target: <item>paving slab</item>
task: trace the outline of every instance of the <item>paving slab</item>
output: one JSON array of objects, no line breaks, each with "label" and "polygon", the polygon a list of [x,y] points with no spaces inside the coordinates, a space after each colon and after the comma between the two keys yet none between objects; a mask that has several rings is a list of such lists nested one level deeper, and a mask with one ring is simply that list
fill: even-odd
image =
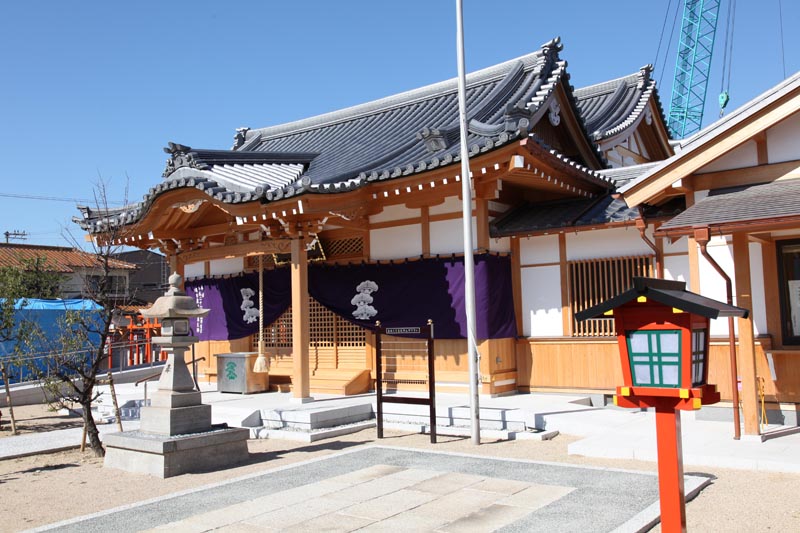
[{"label": "paving slab", "polygon": [[[146,530],[196,531],[199,514],[212,518],[204,527],[227,531],[251,531],[253,526],[281,530],[309,531],[321,524],[329,524],[333,531],[349,531],[365,527],[377,531],[396,530],[403,516],[423,531],[497,530],[502,531],[637,531],[658,518],[658,482],[654,473],[589,467],[368,445],[321,458],[269,470],[181,493],[74,519],[40,529],[52,531],[114,531],[118,533]],[[460,489],[444,494],[419,490],[419,486],[449,475],[462,480]],[[445,523],[425,512],[439,499],[449,507],[450,515]],[[536,494],[528,494],[534,501],[538,495],[540,505],[533,509],[504,499],[522,495],[537,486]],[[685,476],[686,493],[691,494],[710,482],[703,476]],[[476,511],[476,500],[462,497],[460,510],[453,499],[459,490],[487,496]],[[359,488],[369,496],[356,503],[336,496]],[[473,477],[475,484],[504,489],[499,491],[476,490],[463,484],[464,476]],[[548,503],[540,499],[549,486],[553,500]],[[254,501],[264,502],[264,513],[253,516],[258,509]],[[426,479],[434,471],[441,475]]]}]

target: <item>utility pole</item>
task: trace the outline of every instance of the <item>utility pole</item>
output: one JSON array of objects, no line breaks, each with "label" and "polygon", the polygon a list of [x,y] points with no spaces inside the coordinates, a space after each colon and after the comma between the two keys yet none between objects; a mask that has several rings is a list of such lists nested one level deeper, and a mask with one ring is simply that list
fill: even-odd
[{"label": "utility pole", "polygon": [[5,231],[4,233],[5,239],[5,243],[8,244],[11,239],[18,240],[27,240],[28,232],[15,230],[13,231]]},{"label": "utility pole", "polygon": [[465,68],[462,0],[456,0],[457,22],[458,99],[459,109],[460,138],[462,202],[465,281],[465,304],[467,327],[467,341],[469,364],[471,439],[473,445],[480,445],[479,386],[479,355],[477,349],[473,245],[472,236],[472,200],[471,181],[467,140],[466,77]]}]

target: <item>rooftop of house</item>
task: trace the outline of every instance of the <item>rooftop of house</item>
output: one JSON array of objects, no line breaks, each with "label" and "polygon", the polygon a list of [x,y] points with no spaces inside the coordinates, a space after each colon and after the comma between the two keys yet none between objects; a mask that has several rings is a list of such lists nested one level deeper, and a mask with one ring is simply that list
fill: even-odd
[{"label": "rooftop of house", "polygon": [[[92,269],[100,267],[100,261],[96,255],[69,247],[48,246],[42,245],[22,244],[0,243],[0,267],[17,267],[24,266],[26,262],[42,258],[45,262],[45,267],[47,271],[66,274],[73,273],[80,269]],[[116,259],[110,257],[109,262],[110,268],[122,270],[134,270],[139,267],[131,263]]]}]

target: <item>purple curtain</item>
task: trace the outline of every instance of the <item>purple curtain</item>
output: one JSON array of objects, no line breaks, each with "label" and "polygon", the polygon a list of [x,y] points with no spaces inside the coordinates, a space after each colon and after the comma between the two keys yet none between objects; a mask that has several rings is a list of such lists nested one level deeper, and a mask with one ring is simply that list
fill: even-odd
[{"label": "purple curtain", "polygon": [[[316,263],[309,266],[308,277],[309,294],[318,302],[336,314],[365,328],[373,329],[377,320],[387,327],[399,327],[423,325],[432,318],[435,338],[466,338],[466,329],[463,257],[425,259],[400,263],[366,264],[341,266]],[[200,307],[212,309],[207,317],[193,321],[194,333],[202,340],[231,340],[256,333],[258,326],[258,274],[254,273],[230,278],[193,280],[186,283],[187,294],[195,299]],[[477,335],[479,339],[516,337],[510,258],[484,254],[475,256]],[[264,325],[272,323],[291,305],[290,268],[264,271]]]},{"label": "purple curtain", "polygon": [[[423,325],[430,318],[434,323],[435,338],[466,338],[466,328],[464,279],[465,275],[463,257],[425,259],[400,263],[351,265],[345,266],[314,264],[309,270],[309,292],[321,304],[340,316],[361,326],[372,329],[378,319],[384,327],[397,327]],[[475,269],[477,336],[482,339],[516,337],[510,258],[486,254],[475,257]]]},{"label": "purple curtain", "polygon": [[[212,310],[205,318],[192,320],[192,326],[196,335],[202,340],[227,340],[236,339],[251,335],[258,331],[258,272],[227,278],[209,278],[187,281],[185,285],[187,295],[195,299],[199,306]],[[291,288],[288,268],[264,271],[264,325],[270,324],[275,320],[291,305]]]}]

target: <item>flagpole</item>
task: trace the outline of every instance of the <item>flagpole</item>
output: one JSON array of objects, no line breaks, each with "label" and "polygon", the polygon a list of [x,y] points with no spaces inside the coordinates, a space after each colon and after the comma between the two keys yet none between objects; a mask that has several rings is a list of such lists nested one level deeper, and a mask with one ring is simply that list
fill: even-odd
[{"label": "flagpole", "polygon": [[464,50],[463,19],[462,0],[456,0],[457,22],[458,99],[459,106],[461,172],[463,228],[465,283],[465,304],[467,323],[467,342],[469,362],[469,376],[471,439],[473,444],[480,445],[479,395],[479,358],[476,341],[476,322],[474,268],[472,229],[472,198],[468,148],[467,143],[466,84]]}]

